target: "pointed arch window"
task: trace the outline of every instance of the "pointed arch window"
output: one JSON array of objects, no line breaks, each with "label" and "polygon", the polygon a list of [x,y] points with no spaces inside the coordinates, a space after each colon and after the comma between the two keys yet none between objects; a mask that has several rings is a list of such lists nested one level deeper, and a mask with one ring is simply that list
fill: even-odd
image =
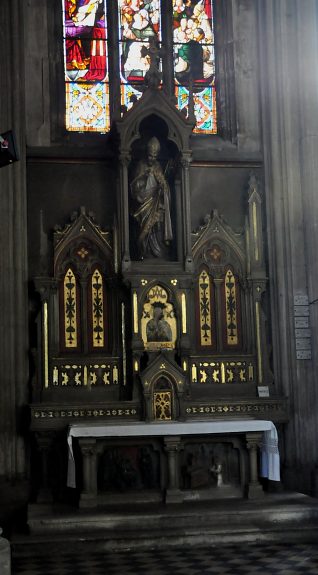
[{"label": "pointed arch window", "polygon": [[[213,4],[211,0],[62,0],[64,43],[65,123],[67,131],[104,133],[110,129],[111,110],[118,115],[120,105],[123,111],[129,109],[142,94],[144,78],[154,57],[153,46],[159,47],[155,54],[162,56],[162,67],[166,80],[173,83],[178,109],[187,111],[189,96],[189,83],[193,90],[196,121],[195,132],[202,134],[213,134],[217,133],[216,111]],[[120,97],[115,93],[119,78]],[[110,86],[110,78],[115,78],[114,86]],[[173,70],[169,63],[173,54]],[[165,37],[164,48],[161,42]],[[113,105],[112,100],[116,101],[118,105]]]},{"label": "pointed arch window", "polygon": [[64,60],[66,112],[65,110],[66,129],[70,131],[82,131],[103,132],[108,131],[110,126],[109,105],[108,56],[108,45],[106,7],[106,0],[63,0]]},{"label": "pointed arch window", "polygon": [[180,110],[187,108],[189,101],[189,83],[192,83],[196,124],[194,132],[204,134],[211,134],[216,133],[216,106],[215,73],[214,32],[212,0],[191,0],[185,1],[173,0],[173,38],[174,60],[174,79],[177,104]]}]

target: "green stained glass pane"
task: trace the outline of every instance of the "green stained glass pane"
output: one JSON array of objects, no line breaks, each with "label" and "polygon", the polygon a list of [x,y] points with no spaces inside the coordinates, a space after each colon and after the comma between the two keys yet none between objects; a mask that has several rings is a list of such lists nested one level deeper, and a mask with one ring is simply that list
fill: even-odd
[{"label": "green stained glass pane", "polygon": [[187,87],[192,81],[194,96],[194,106],[197,125],[194,131],[198,133],[216,134],[216,95],[214,86],[215,78],[215,64],[213,18],[213,8],[211,0],[172,0],[173,10],[173,34],[174,56],[174,76],[178,101],[177,106],[180,110],[186,108],[188,104],[188,91]]}]

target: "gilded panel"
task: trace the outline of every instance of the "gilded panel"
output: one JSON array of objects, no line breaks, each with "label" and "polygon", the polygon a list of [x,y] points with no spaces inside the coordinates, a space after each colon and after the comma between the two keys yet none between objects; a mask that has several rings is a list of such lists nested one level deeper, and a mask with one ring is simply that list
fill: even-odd
[{"label": "gilded panel", "polygon": [[104,292],[103,279],[101,274],[99,270],[95,270],[93,274],[91,279],[92,307],[92,314],[93,338],[92,336],[93,344],[93,348],[99,348],[104,347],[105,343],[105,336],[104,313]]},{"label": "gilded panel", "polygon": [[153,397],[154,407],[154,418],[157,420],[163,420],[168,421],[172,419],[172,391],[159,391],[154,393]]},{"label": "gilded panel", "polygon": [[168,300],[168,295],[163,287],[156,285],[149,290],[146,302],[144,303],[141,320],[141,334],[145,349],[149,350],[166,349],[174,349],[177,337],[177,327],[174,309],[172,304]]},{"label": "gilded panel", "polygon": [[69,268],[66,273],[64,279],[64,335],[65,347],[68,349],[77,348],[78,344],[77,315],[78,312],[77,307],[77,290],[76,279],[73,271]]},{"label": "gilded panel", "polygon": [[229,346],[237,346],[239,343],[238,325],[237,312],[237,292],[236,279],[232,271],[229,269],[226,274],[224,283],[225,297],[225,307],[226,327],[225,325],[226,333],[226,344]]}]

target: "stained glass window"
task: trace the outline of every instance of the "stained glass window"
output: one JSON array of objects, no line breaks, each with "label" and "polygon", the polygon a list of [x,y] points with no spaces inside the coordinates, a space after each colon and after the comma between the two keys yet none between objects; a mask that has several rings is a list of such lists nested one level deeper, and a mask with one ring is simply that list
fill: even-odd
[{"label": "stained glass window", "polygon": [[118,4],[119,8],[119,25],[120,59],[121,99],[122,106],[123,104],[128,110],[141,95],[140,89],[150,65],[150,51],[151,45],[158,44],[161,40],[160,8],[160,4],[159,0],[119,0]]},{"label": "stained glass window", "polygon": [[174,56],[174,69],[175,91],[179,110],[187,108],[189,100],[189,82],[192,85],[196,123],[195,133],[210,134],[216,133],[216,103],[215,80],[214,36],[213,27],[213,13],[212,0],[173,0],[173,34]]},{"label": "stained glass window", "polygon": [[[68,0],[63,0],[64,58],[66,109],[66,129],[70,131],[95,132],[107,132],[110,128],[109,65],[113,71],[111,77],[119,78],[120,88],[120,105],[127,111],[142,94],[145,77],[150,66],[152,48],[160,51],[162,39],[161,8],[161,0]],[[194,131],[200,134],[213,134],[217,132],[216,107],[214,41],[212,0],[172,0],[173,23],[165,32],[173,43],[173,75],[178,109],[186,111],[189,103],[189,83],[192,87],[196,120],[196,127]],[[119,49],[109,51],[108,38],[109,22],[115,23],[118,17],[118,29],[110,29],[112,41],[118,43]],[[164,68],[170,55],[162,50],[162,57],[158,59],[160,67]],[[112,95],[116,100],[116,89]]]},{"label": "stained glass window", "polygon": [[66,129],[71,131],[96,132],[105,132],[110,128],[109,105],[109,93],[107,55],[107,25],[105,0],[63,0],[64,20],[64,60],[66,107]]}]

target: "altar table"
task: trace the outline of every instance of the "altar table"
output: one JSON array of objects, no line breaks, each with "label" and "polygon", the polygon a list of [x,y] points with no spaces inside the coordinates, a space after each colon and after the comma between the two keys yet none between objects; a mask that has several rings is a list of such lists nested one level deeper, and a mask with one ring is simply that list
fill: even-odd
[{"label": "altar table", "polygon": [[90,424],[81,423],[71,425],[68,430],[68,443],[69,449],[67,486],[75,488],[75,465],[72,446],[72,438],[79,438],[84,460],[83,470],[84,482],[87,491],[92,490],[92,472],[88,458],[83,451],[84,446],[89,444],[89,437],[93,440],[100,438],[126,438],[163,437],[167,448],[169,463],[169,482],[171,490],[175,489],[174,452],[177,448],[175,442],[184,436],[227,434],[245,434],[250,457],[250,481],[249,496],[253,492],[258,494],[260,486],[258,479],[257,448],[261,450],[261,464],[260,475],[274,481],[280,481],[280,466],[277,431],[273,422],[265,420],[243,419],[219,419],[214,421],[182,422],[129,422],[124,425]]}]

